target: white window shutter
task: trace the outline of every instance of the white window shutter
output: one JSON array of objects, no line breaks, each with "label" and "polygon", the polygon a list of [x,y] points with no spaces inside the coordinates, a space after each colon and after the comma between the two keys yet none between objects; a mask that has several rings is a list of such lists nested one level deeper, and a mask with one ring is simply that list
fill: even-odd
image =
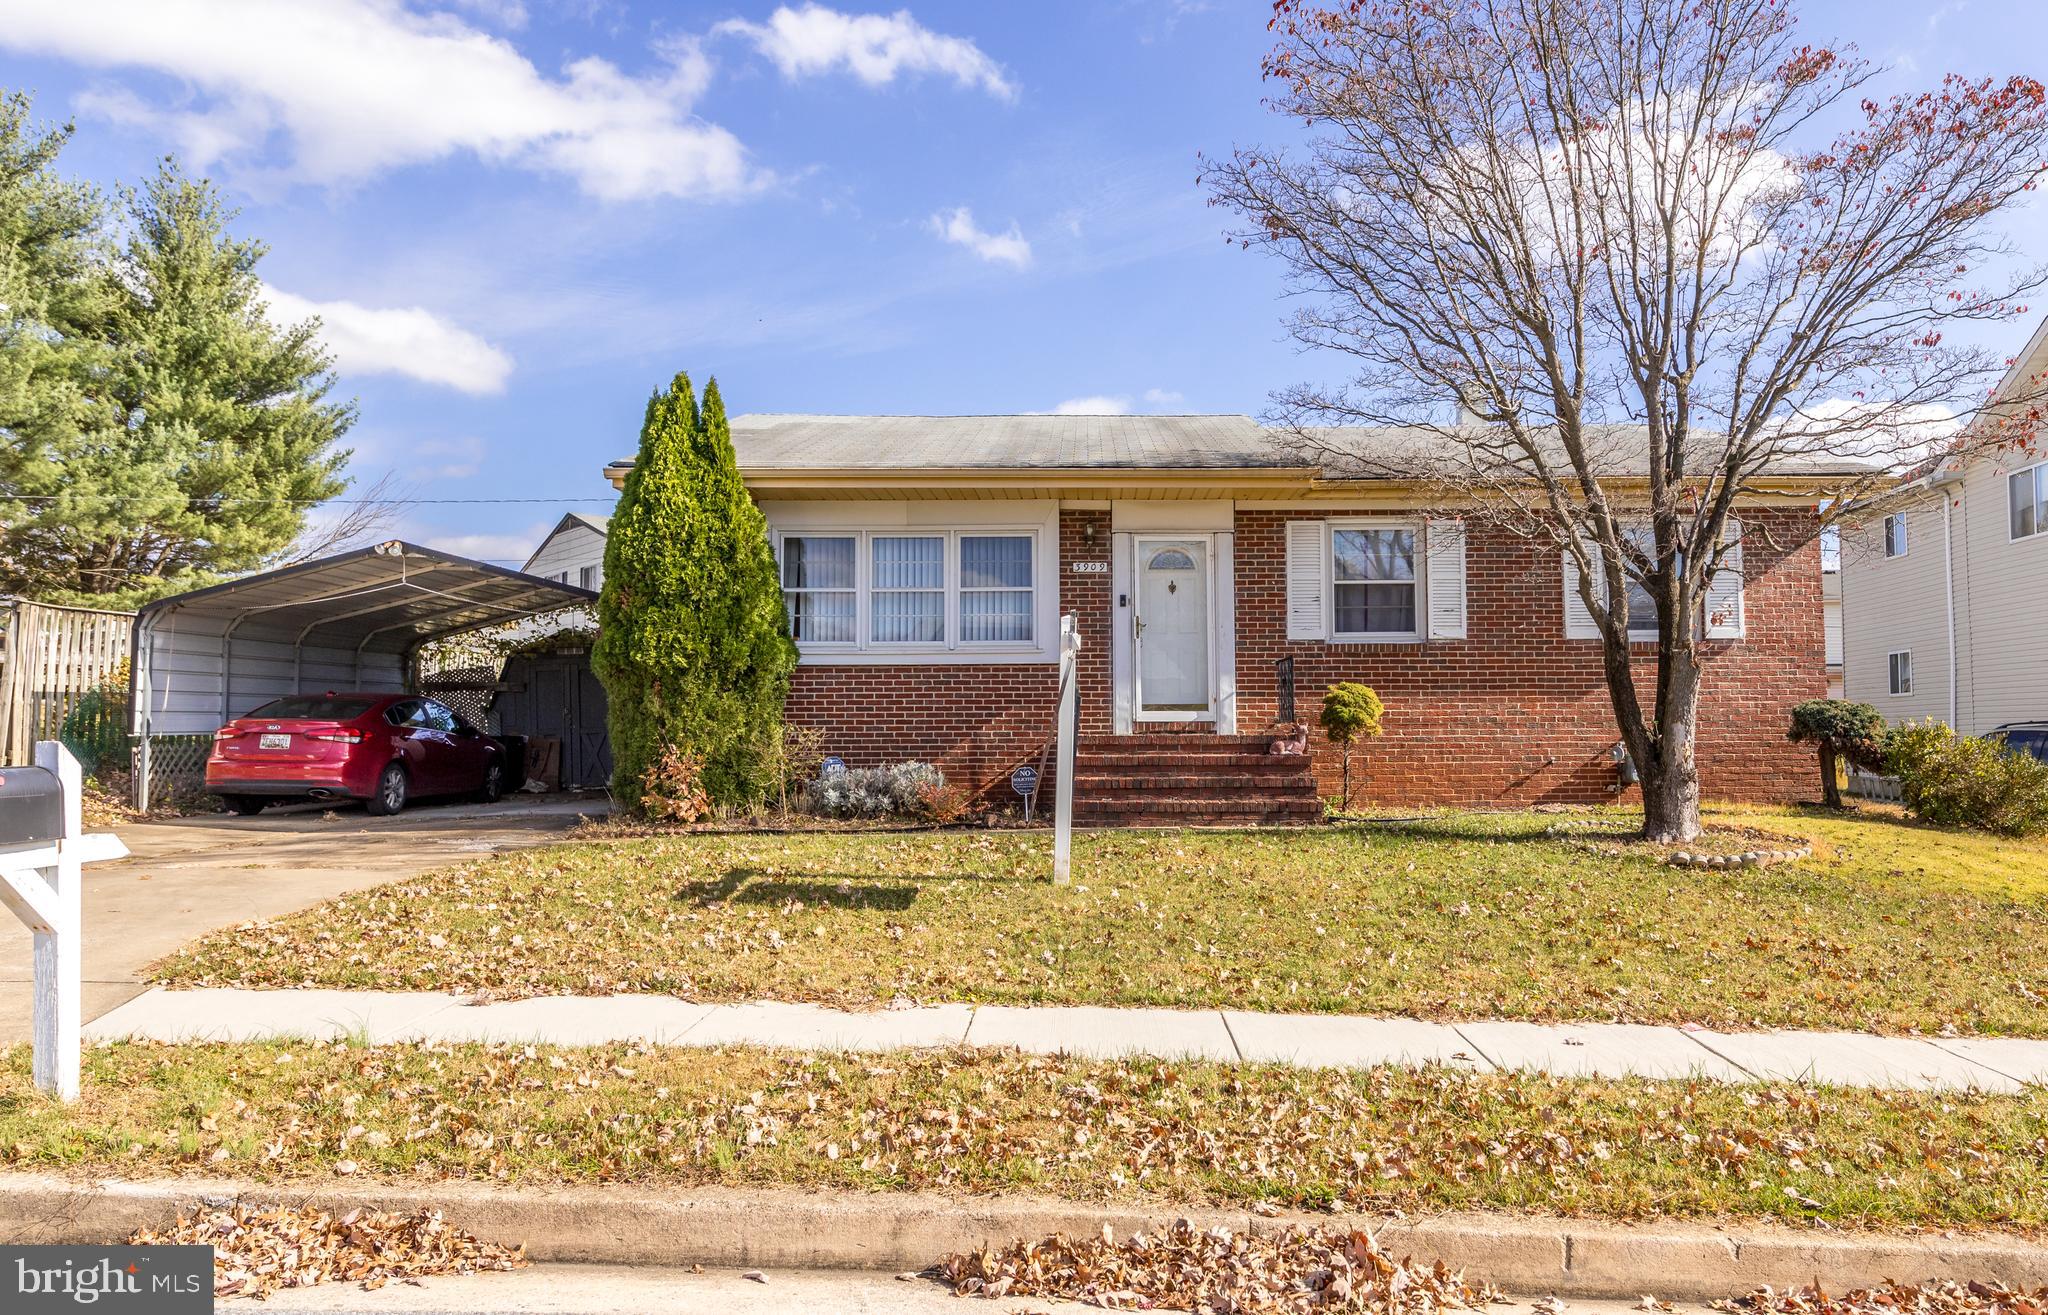
[{"label": "white window shutter", "polygon": [[[1591,611],[1582,599],[1579,588],[1580,573],[1573,555],[1568,549],[1563,552],[1562,563],[1564,618],[1565,637],[1569,639],[1600,639],[1601,633]],[[1604,573],[1600,548],[1596,545],[1588,545],[1594,571]]]},{"label": "white window shutter", "polygon": [[1706,638],[1714,639],[1739,639],[1745,635],[1744,580],[1742,562],[1741,526],[1732,515],[1725,523],[1722,538],[1726,548],[1722,567],[1714,572],[1707,583],[1704,602]]},{"label": "white window shutter", "polygon": [[1288,521],[1286,529],[1287,635],[1288,640],[1322,640],[1326,638],[1325,580],[1326,576],[1325,522],[1313,520]]},{"label": "white window shutter", "polygon": [[1428,635],[1432,639],[1464,639],[1467,633],[1466,528],[1462,521],[1449,519],[1430,519],[1425,524],[1425,556],[1427,596]]}]

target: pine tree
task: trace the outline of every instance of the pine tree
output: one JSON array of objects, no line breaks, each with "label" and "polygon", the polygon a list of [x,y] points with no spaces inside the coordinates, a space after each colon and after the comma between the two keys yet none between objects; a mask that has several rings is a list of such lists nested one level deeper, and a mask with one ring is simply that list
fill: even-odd
[{"label": "pine tree", "polygon": [[70,125],[39,132],[32,127],[30,98],[20,93],[0,97],[0,528],[0,580],[0,589],[19,591],[22,565],[33,549],[10,530],[36,518],[44,499],[62,483],[64,460],[84,447],[86,436],[112,428],[114,409],[93,391],[109,355],[102,340],[109,296],[105,278],[104,203],[91,189],[60,179],[54,163],[74,132]]},{"label": "pine tree", "polygon": [[235,216],[207,181],[187,179],[167,160],[142,188],[124,192],[128,241],[99,279],[105,307],[101,333],[104,368],[91,385],[106,422],[51,437],[10,492],[29,498],[6,507],[8,571],[0,586],[41,596],[134,601],[263,565],[297,537],[310,506],[342,492],[347,451],[337,445],[356,416],[352,404],[331,402],[331,360],[319,343],[317,320],[282,328],[268,320],[256,268],[267,247],[227,232]]},{"label": "pine tree", "polygon": [[741,480],[717,383],[708,384],[700,413],[688,375],[678,374],[667,391],[649,400],[639,448],[609,528],[594,666],[609,696],[614,795],[629,809],[639,810],[647,772],[672,748],[702,764],[704,790],[715,803],[736,806],[760,797],[765,758],[780,733],[780,715],[797,653],[789,638],[765,519]]}]

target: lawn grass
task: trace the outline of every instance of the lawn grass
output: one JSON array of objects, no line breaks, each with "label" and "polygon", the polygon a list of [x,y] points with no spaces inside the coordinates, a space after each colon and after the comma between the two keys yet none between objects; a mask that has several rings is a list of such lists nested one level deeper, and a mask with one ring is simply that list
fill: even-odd
[{"label": "lawn grass", "polygon": [[1046,832],[674,836],[554,847],[481,861],[345,896],[308,912],[212,934],[157,966],[164,983],[448,990],[505,994],[660,992],[700,1000],[779,999],[874,1007],[895,1000],[1138,1005],[1540,1020],[1592,1020],[2048,1036],[2048,844],[1932,830],[1883,813],[1847,819],[1803,811],[1745,809],[1715,819],[1813,839],[1813,858],[1767,869],[1676,870],[1614,833],[1545,834],[1561,820],[1602,821],[1548,812],[1467,813],[1292,831],[1103,832],[1077,837],[1072,887],[1049,885]]},{"label": "lawn grass", "polygon": [[969,1049],[831,1056],[744,1049],[308,1044],[123,1044],[88,1049],[81,1101],[68,1108],[31,1092],[27,1046],[0,1052],[0,1160],[15,1169],[133,1176],[215,1174],[282,1182],[323,1174],[426,1182],[450,1178],[540,1184],[626,1182],[874,1190],[1032,1191],[1075,1199],[1371,1209],[1536,1211],[1617,1219],[1748,1218],[1864,1226],[2008,1227],[2038,1231],[2048,1224],[2048,1092],[1961,1095],[1685,1081],[1610,1081],[1401,1068],[1343,1071],[1190,1062],[1094,1061]]}]

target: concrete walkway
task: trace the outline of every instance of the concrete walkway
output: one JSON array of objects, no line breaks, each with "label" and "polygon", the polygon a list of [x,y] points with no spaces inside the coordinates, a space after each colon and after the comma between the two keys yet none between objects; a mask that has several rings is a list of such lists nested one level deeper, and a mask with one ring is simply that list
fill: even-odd
[{"label": "concrete walkway", "polygon": [[590,1045],[632,1041],[691,1046],[743,1044],[829,1051],[971,1044],[1106,1058],[1141,1055],[1342,1068],[1432,1061],[1479,1071],[1522,1069],[1574,1076],[1796,1080],[1848,1086],[2011,1092],[2048,1083],[2048,1040],[1881,1037],[1856,1033],[1796,1031],[1731,1033],[1630,1024],[1432,1023],[1412,1019],[1085,1007],[930,1006],[862,1013],[789,1003],[696,1004],[665,996],[549,997],[485,1004],[442,993],[152,988],[87,1025],[88,1039],[140,1038],[181,1041],[357,1037],[371,1043],[406,1041],[484,1041]]}]

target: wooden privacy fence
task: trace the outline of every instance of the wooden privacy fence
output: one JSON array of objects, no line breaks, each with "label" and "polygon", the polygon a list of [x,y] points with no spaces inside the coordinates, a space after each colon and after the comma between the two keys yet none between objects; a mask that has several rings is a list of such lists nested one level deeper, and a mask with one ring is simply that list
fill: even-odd
[{"label": "wooden privacy fence", "polygon": [[81,759],[117,752],[125,766],[127,733],[127,690],[106,688],[129,656],[133,613],[66,607],[5,598],[0,604],[0,726],[0,765],[29,766],[36,741],[64,739]]}]

